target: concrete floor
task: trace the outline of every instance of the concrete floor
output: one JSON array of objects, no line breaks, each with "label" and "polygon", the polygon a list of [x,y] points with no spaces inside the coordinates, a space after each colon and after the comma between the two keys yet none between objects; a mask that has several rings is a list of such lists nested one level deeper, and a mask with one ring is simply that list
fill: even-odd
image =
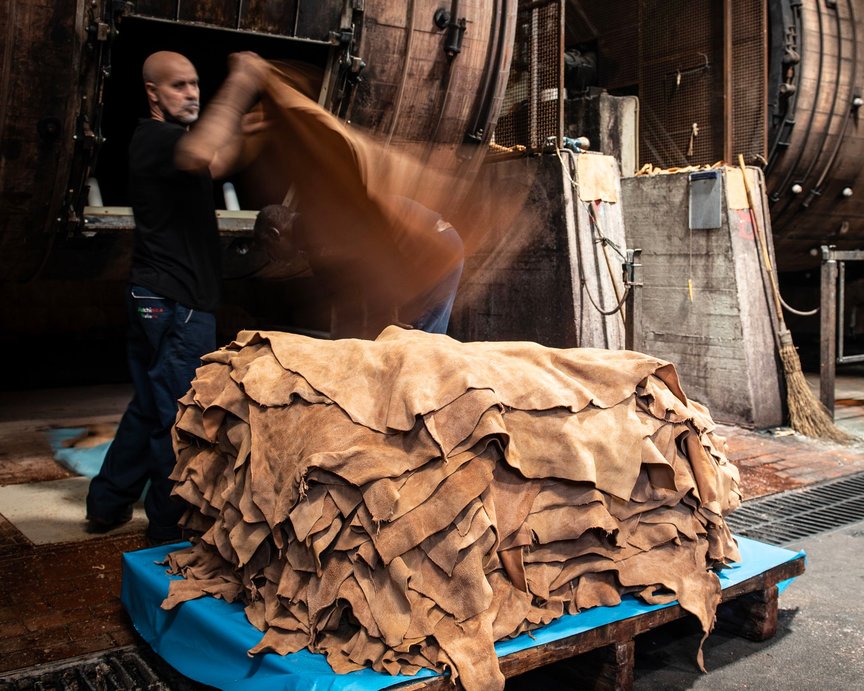
[{"label": "concrete floor", "polygon": [[[682,619],[636,637],[634,691],[681,691],[688,689],[711,691],[738,691],[746,689],[765,691],[860,691],[864,686],[864,602],[860,596],[861,576],[860,556],[864,547],[864,523],[860,522],[830,533],[814,536],[787,546],[794,551],[803,550],[807,555],[807,571],[780,595],[777,633],[771,640],[760,642],[749,641],[723,630],[715,630],[704,643],[703,652],[707,674],[700,673],[695,662],[695,656],[702,634],[694,618]],[[508,683],[508,691],[561,691],[580,687],[568,683],[569,663],[565,661],[524,675]]]},{"label": "concrete floor", "polygon": [[[133,643],[137,638],[119,601],[121,553],[146,546],[142,524],[133,525],[129,532],[104,536],[87,535],[81,540],[32,540],[15,525],[14,510],[3,506],[0,492],[0,645],[0,674]],[[45,433],[49,427],[118,422],[130,394],[127,386],[105,386],[88,388],[4,394],[0,402],[0,487],[26,483],[32,486],[75,477],[54,461]],[[740,469],[745,496],[754,497],[802,486],[864,470],[864,443],[845,447],[804,438],[785,429],[762,432],[720,425],[718,432],[727,438],[728,456]],[[844,429],[864,436],[864,379],[840,377],[837,389],[837,421]],[[691,688],[698,682],[701,688],[745,688],[713,685],[719,676],[698,677],[689,675],[647,683],[639,688]],[[799,634],[793,622],[778,643]],[[777,667],[770,655],[756,664]],[[800,606],[816,612],[814,601],[802,601]],[[772,641],[763,649],[774,650]],[[757,685],[756,688],[784,688]],[[83,505],[78,515],[83,521]]]},{"label": "concrete floor", "polygon": [[861,557],[864,552],[864,521],[827,534],[815,536],[790,544],[789,549],[806,551],[808,560],[807,571],[781,595],[777,635],[768,642],[753,642],[720,632],[711,635],[705,645],[705,661],[708,674],[700,674],[692,663],[693,651],[700,638],[689,622],[683,622],[677,629],[649,634],[644,641],[637,640],[637,656],[641,645],[642,655],[637,661],[637,676],[633,691],[658,691],[664,689],[701,689],[708,691],[755,689],[762,691],[811,691],[815,689],[850,691],[864,689],[864,600],[860,595],[862,582]]}]

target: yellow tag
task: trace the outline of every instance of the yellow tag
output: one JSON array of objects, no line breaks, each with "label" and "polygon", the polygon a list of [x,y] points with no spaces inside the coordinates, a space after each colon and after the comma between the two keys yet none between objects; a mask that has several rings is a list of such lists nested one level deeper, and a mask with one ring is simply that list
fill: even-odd
[{"label": "yellow tag", "polygon": [[689,299],[692,304],[693,301],[693,284],[692,279],[688,279],[688,291]]}]

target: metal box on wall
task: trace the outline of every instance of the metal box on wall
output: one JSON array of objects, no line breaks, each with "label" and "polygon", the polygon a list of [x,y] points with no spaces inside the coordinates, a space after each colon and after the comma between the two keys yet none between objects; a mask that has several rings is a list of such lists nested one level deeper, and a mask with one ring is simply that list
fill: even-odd
[{"label": "metal box on wall", "polygon": [[716,229],[721,228],[723,193],[722,177],[719,170],[710,170],[689,173],[689,230],[703,230]]}]

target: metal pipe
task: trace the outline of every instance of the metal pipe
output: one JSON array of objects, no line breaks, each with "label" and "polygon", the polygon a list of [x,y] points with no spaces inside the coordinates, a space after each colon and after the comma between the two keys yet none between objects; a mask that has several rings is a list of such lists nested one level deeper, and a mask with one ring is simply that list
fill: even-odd
[{"label": "metal pipe", "polygon": [[627,261],[625,265],[625,287],[628,291],[627,296],[625,318],[625,349],[633,351],[641,351],[643,346],[641,330],[642,326],[642,304],[641,249],[626,249]]},{"label": "metal pipe", "polygon": [[88,189],[88,206],[97,207],[103,207],[104,205],[98,180],[93,176],[87,178],[85,184]]},{"label": "metal pipe", "polygon": [[838,321],[837,356],[837,361],[841,361],[844,356],[844,330],[843,326],[845,322],[845,262],[842,261],[838,263],[838,283],[839,287],[838,302]]},{"label": "metal pipe", "polygon": [[724,31],[723,36],[723,124],[724,133],[723,150],[723,159],[727,161],[733,160],[733,145],[734,123],[732,100],[732,84],[733,42],[732,35],[733,19],[732,0],[723,0]]},{"label": "metal pipe", "polygon": [[537,41],[538,29],[538,19],[537,15],[538,11],[537,7],[532,7],[530,14],[531,30],[529,44],[529,63],[530,67],[529,86],[529,101],[530,105],[529,118],[529,140],[531,148],[537,150],[541,144],[538,141],[537,129],[539,96],[538,89],[538,45]]},{"label": "metal pipe", "polygon": [[[449,24],[444,49],[448,60],[453,60],[461,52],[463,39],[467,26],[467,20],[463,17],[457,19],[454,14]],[[454,5],[457,1],[458,0],[454,0]]]},{"label": "metal pipe", "polygon": [[832,255],[832,248],[822,245],[822,260],[820,276],[820,399],[833,419],[834,413],[835,384],[836,366],[836,307],[837,261]]},{"label": "metal pipe", "polygon": [[[439,95],[443,90],[443,95],[438,112],[436,123],[428,143],[433,145],[436,141],[438,133],[449,99],[453,66],[453,61],[452,57],[448,56],[446,68],[443,78],[443,82],[438,91]],[[460,10],[460,0],[452,0],[450,14],[450,26],[459,21],[457,17]],[[426,161],[432,153],[431,146],[427,153]]]}]

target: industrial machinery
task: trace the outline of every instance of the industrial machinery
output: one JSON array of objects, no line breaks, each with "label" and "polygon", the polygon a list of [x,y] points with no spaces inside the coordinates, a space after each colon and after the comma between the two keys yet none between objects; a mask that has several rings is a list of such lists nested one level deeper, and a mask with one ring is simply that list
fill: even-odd
[{"label": "industrial machinery", "polygon": [[[86,234],[85,207],[98,184],[98,200],[106,207],[126,207],[126,146],[139,117],[147,115],[140,75],[142,60],[154,50],[167,49],[185,53],[199,69],[204,103],[225,76],[227,54],[240,50],[255,50],[266,58],[300,61],[320,74],[318,101],[323,107],[393,142],[433,141],[450,149],[473,147],[458,160],[469,158],[490,138],[506,83],[514,27],[515,1],[456,0],[446,5],[428,0],[401,3],[384,0],[330,0],[326,2],[267,0],[197,0],[189,3],[178,0],[80,0],[70,3],[12,0],[0,12],[5,35],[0,117],[3,146],[0,185],[3,225],[0,229],[0,265],[3,279],[16,281],[82,273],[77,261],[70,266],[61,259],[64,241]],[[110,275],[112,265],[92,266],[93,258],[85,273],[91,278]],[[438,165],[458,165],[456,156]]]},{"label": "industrial machinery", "polygon": [[[301,63],[308,74],[316,75],[316,98],[321,106],[395,147],[434,142],[431,166],[450,171],[479,163],[494,129],[507,81],[515,29],[516,0],[412,0],[406,3],[387,0],[80,0],[59,3],[52,0],[12,0],[0,6],[0,25],[4,34],[0,88],[0,286],[0,331],[9,335],[4,346],[43,362],[50,361],[59,342],[67,354],[116,353],[122,374],[122,339],[125,321],[120,284],[127,276],[132,224],[126,187],[126,147],[139,118],[148,116],[140,70],[145,57],[158,49],[185,53],[198,68],[204,105],[224,78],[229,53],[251,49],[266,58]],[[232,330],[257,323],[244,309],[252,301],[290,321],[305,287],[257,289],[236,279],[248,274],[248,255],[236,236],[251,229],[257,207],[281,199],[264,199],[234,180],[240,210],[219,211],[227,268],[226,311],[219,317],[229,338]],[[92,344],[106,341],[117,346],[95,349]]]},{"label": "industrial machinery", "polygon": [[[588,63],[596,74],[592,85],[620,95],[639,95],[640,161],[664,168],[735,162],[738,154],[765,169],[778,265],[785,272],[818,266],[820,244],[859,249],[864,239],[864,131],[859,110],[864,102],[864,10],[853,0],[719,0],[694,3],[683,0],[624,0],[614,3],[570,0],[567,5],[567,45],[581,56],[591,56]],[[586,61],[579,62],[584,75]]]},{"label": "industrial machinery", "polygon": [[[625,0],[613,3],[596,0],[319,0],[77,0],[65,4],[44,0],[11,0],[0,7],[4,45],[0,89],[0,329],[48,357],[56,342],[83,353],[96,338],[120,340],[125,319],[119,294],[128,263],[131,224],[126,193],[126,146],[137,119],[147,114],[139,70],[145,56],[156,49],[184,51],[199,68],[204,103],[223,79],[228,53],[252,49],[266,58],[300,62],[317,75],[316,98],[323,107],[396,147],[433,141],[437,146],[433,165],[450,170],[478,164],[491,144],[524,144],[531,153],[563,146],[567,117],[576,103],[599,93],[639,97],[638,126],[633,132],[639,161],[667,168],[735,161],[738,154],[765,169],[779,270],[793,272],[817,268],[821,243],[859,250],[864,239],[864,131],[861,126],[864,15],[856,0]],[[298,323],[315,287],[260,288],[241,280],[249,267],[236,234],[249,231],[256,208],[267,201],[235,179],[238,201],[220,212],[228,270],[227,309],[220,317],[226,333],[254,322],[243,306],[252,302]]]}]

